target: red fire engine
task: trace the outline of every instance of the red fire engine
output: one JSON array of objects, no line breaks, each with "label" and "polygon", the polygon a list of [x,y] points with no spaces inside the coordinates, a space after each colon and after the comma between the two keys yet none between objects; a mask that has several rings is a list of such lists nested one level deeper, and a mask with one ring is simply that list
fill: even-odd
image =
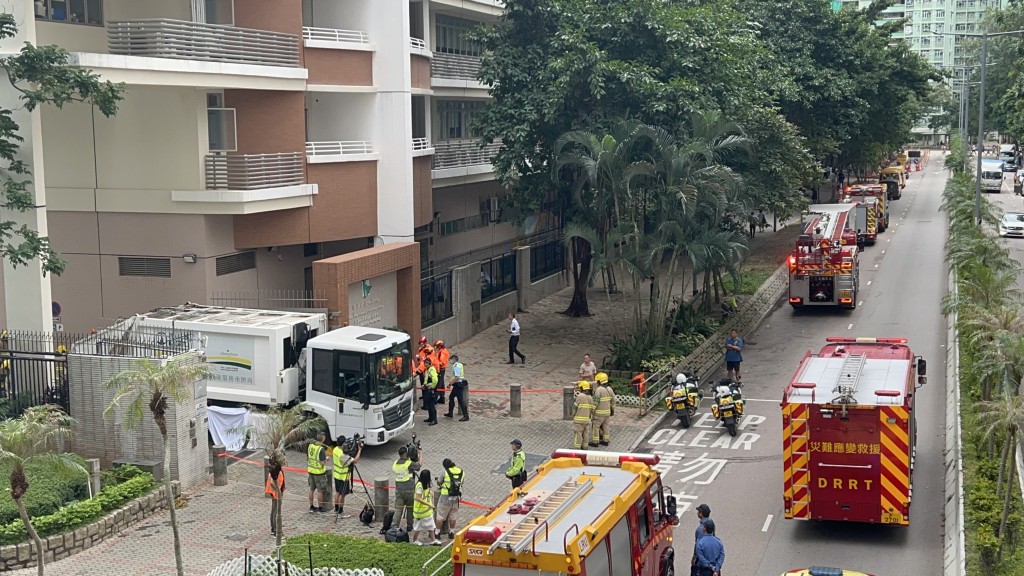
[{"label": "red fire engine", "polygon": [[782,397],[784,481],[784,512],[787,519],[851,521],[909,526],[916,433],[914,406],[915,383],[924,384],[926,380],[926,361],[912,354],[905,338],[826,338],[828,344],[816,355],[807,353]]},{"label": "red fire engine", "polygon": [[574,450],[556,450],[549,461],[539,466],[533,477],[490,512],[473,520],[456,535],[451,551],[454,576],[511,576],[515,574],[601,576],[661,576],[674,573],[673,529],[678,523],[675,498],[669,488],[663,488],[659,473],[651,467],[660,461],[657,455]]},{"label": "red fire engine", "polygon": [[838,306],[852,309],[856,307],[859,285],[859,254],[855,224],[854,204],[826,204],[813,207],[819,214],[812,219],[797,240],[795,249],[788,259],[789,269],[789,302],[795,309],[807,305],[818,306]]}]

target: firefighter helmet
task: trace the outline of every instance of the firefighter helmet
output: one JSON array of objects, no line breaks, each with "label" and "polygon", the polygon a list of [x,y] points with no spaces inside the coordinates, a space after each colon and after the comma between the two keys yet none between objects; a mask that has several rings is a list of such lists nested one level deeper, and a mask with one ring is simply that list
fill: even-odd
[{"label": "firefighter helmet", "polygon": [[590,391],[591,387],[590,381],[582,380],[578,382],[578,388],[582,391]]},{"label": "firefighter helmet", "polygon": [[426,345],[428,344],[428,340],[425,336],[421,336],[421,337],[419,340],[419,345],[422,346]]},{"label": "firefighter helmet", "polygon": [[682,373],[678,373],[676,376],[675,381],[676,383],[681,385],[686,383],[687,379],[686,375]]},{"label": "firefighter helmet", "polygon": [[442,340],[438,340],[434,343],[434,347],[437,348],[444,348],[445,346],[443,341]]},{"label": "firefighter helmet", "polygon": [[595,376],[594,380],[598,383],[607,384],[609,379],[607,374],[603,372],[598,372]]}]

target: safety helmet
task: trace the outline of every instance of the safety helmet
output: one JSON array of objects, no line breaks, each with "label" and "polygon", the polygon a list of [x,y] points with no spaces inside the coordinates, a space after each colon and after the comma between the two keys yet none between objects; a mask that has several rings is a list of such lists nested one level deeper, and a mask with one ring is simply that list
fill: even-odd
[{"label": "safety helmet", "polygon": [[591,388],[590,382],[585,380],[582,380],[578,382],[578,386],[581,391],[589,391]]},{"label": "safety helmet", "polygon": [[426,356],[424,360],[425,363],[428,364],[432,364],[433,362],[433,358],[430,356]]},{"label": "safety helmet", "polygon": [[444,348],[444,343],[442,340],[438,340],[434,343],[434,347],[439,348]]},{"label": "safety helmet", "polygon": [[429,356],[433,354],[434,353],[434,349],[428,344],[423,348],[422,353],[427,356]]},{"label": "safety helmet", "polygon": [[607,374],[602,372],[598,372],[595,376],[594,380],[598,383],[606,384],[607,383],[609,379]]},{"label": "safety helmet", "polygon": [[687,379],[684,373],[678,373],[675,378],[675,382],[678,384],[682,384],[686,383]]},{"label": "safety helmet", "polygon": [[424,356],[421,354],[416,354],[415,359],[416,361],[421,362],[424,360]]},{"label": "safety helmet", "polygon": [[419,343],[421,346],[426,344],[429,342],[428,341],[427,337],[423,336],[421,336],[420,340],[419,338]]}]

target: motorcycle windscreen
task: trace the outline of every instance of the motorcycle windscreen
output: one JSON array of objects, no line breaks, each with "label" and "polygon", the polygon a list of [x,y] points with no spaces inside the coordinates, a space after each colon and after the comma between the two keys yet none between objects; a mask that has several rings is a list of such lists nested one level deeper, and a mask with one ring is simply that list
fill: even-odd
[{"label": "motorcycle windscreen", "polygon": [[880,473],[879,421],[876,407],[864,408],[848,407],[845,418],[840,406],[812,406],[810,412],[809,464],[810,468],[810,503],[811,517],[815,519],[863,522],[879,522],[881,512],[879,503]]}]

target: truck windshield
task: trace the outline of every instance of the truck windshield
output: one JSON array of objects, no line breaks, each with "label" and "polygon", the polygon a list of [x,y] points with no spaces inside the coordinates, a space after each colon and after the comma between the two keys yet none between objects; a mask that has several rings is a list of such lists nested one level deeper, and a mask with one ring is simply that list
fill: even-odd
[{"label": "truck windshield", "polygon": [[982,179],[991,180],[1002,180],[1002,172],[983,171],[981,177]]},{"label": "truck windshield", "polygon": [[375,380],[376,384],[370,391],[370,404],[382,404],[410,390],[413,384],[411,376],[411,354],[407,342],[396,344],[389,349],[372,355],[370,359],[371,368],[376,376]]}]

